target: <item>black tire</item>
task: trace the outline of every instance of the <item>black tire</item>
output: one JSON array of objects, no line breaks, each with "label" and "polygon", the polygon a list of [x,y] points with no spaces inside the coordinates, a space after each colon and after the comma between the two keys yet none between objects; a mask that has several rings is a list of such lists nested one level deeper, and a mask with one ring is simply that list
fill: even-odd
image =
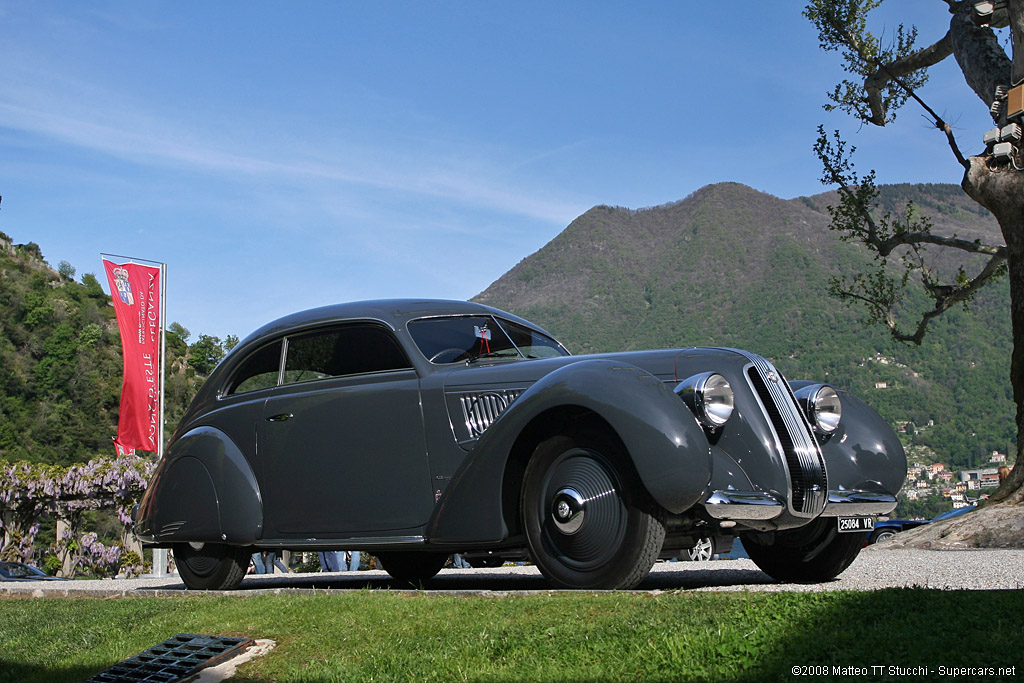
[{"label": "black tire", "polygon": [[685,551],[687,558],[691,561],[710,561],[716,552],[715,543],[713,537],[705,536],[697,539],[697,543],[694,548],[689,549]]},{"label": "black tire", "polygon": [[476,568],[488,568],[501,567],[504,563],[504,559],[499,557],[486,557],[482,558],[476,558],[467,560],[471,567]]},{"label": "black tire", "polygon": [[894,537],[897,532],[891,529],[885,529],[872,533],[869,539],[869,544],[873,544],[887,540]]},{"label": "black tire", "polygon": [[743,544],[749,556],[761,570],[780,581],[803,583],[816,583],[831,580],[840,574],[854,561],[867,539],[865,533],[838,533],[836,518],[818,518],[804,527],[767,534],[750,534],[743,537]]},{"label": "black tire", "polygon": [[646,577],[662,549],[665,535],[664,511],[652,501],[635,474],[624,448],[617,440],[599,431],[588,430],[549,438],[537,446],[525,470],[521,501],[522,518],[530,551],[534,561],[549,582],[559,587],[577,589],[630,589]]},{"label": "black tire", "polygon": [[418,587],[424,582],[435,576],[444,566],[449,556],[447,553],[439,553],[415,551],[393,551],[389,552],[375,553],[379,563],[388,574],[399,582],[409,586]]},{"label": "black tire", "polygon": [[212,543],[198,544],[180,543],[173,546],[174,560],[180,576],[187,587],[194,590],[230,590],[236,588],[245,576],[252,554],[251,548]]}]

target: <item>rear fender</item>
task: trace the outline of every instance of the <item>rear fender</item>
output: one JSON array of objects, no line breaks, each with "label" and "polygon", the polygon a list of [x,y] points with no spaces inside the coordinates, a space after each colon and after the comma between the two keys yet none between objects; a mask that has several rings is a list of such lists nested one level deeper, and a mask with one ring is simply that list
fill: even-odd
[{"label": "rear fender", "polygon": [[[436,542],[503,541],[509,534],[502,511],[510,506],[494,504],[510,491],[504,484],[510,454],[522,443],[518,440],[538,438],[531,427],[544,421],[544,416],[569,407],[581,408],[602,418],[622,441],[642,482],[655,501],[672,513],[682,512],[697,502],[711,478],[711,454],[707,437],[688,408],[661,380],[635,366],[607,359],[591,359],[569,364],[543,377],[515,400],[483,434],[446,489],[427,527],[427,537]],[[572,423],[564,423],[540,436],[544,437],[572,429]]]},{"label": "rear fender", "polygon": [[262,536],[263,521],[261,496],[258,483],[246,458],[226,434],[212,427],[198,427],[186,433],[173,443],[154,476],[140,505],[136,525],[136,533],[144,542],[162,544],[177,542],[225,542],[238,545],[252,544]]}]

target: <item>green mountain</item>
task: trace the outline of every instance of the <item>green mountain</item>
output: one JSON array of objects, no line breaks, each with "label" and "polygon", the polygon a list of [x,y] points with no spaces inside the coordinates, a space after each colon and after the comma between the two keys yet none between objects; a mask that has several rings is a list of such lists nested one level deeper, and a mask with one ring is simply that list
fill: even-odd
[{"label": "green mountain", "polygon": [[[930,446],[939,460],[957,468],[984,463],[993,450],[1015,449],[1014,407],[1008,377],[1011,346],[1008,284],[1001,281],[979,295],[968,311],[954,310],[933,326],[920,348],[893,343],[884,329],[864,323],[860,314],[827,295],[829,276],[856,273],[870,262],[864,251],[830,233],[827,207],[834,194],[783,200],[739,184],[725,183],[705,187],[681,201],[646,209],[599,206],[584,213],[542,249],[530,255],[474,299],[529,318],[548,329],[576,353],[708,345],[746,348],[771,358],[789,378],[825,379],[864,398],[894,424],[909,423],[907,443]],[[897,185],[882,187],[882,209],[901,210],[909,200],[942,231],[1001,242],[996,222],[953,185]],[[919,302],[923,296],[919,291],[910,298]]]}]

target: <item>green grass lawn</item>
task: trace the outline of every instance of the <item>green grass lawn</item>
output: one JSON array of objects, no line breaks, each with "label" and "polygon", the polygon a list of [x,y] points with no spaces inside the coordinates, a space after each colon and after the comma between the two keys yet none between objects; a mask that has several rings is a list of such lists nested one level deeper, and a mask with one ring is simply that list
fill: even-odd
[{"label": "green grass lawn", "polygon": [[[789,593],[570,593],[469,597],[376,591],[296,595],[96,599],[88,598],[0,598],[0,683],[78,681],[176,634],[185,633],[274,639],[278,644],[270,654],[243,666],[234,681],[739,681],[794,680],[793,666],[825,666],[836,681],[939,679],[939,667],[994,667],[997,680],[999,667],[1016,667],[1015,674],[1024,675],[1024,653],[1019,642],[1024,627],[1024,591],[940,591],[920,589],[892,589],[873,592]],[[926,677],[873,675],[870,666],[930,667],[935,674]],[[867,674],[850,676],[832,669],[836,666],[865,667]]]}]

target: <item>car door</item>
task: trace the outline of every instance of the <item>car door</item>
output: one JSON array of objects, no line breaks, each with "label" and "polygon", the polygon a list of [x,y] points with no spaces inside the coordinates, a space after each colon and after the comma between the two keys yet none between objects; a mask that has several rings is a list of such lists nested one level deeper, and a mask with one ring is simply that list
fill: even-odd
[{"label": "car door", "polygon": [[433,506],[420,405],[418,378],[390,330],[379,324],[353,323],[287,337],[281,385],[266,402],[258,429],[258,446],[263,469],[266,495],[265,514],[270,534],[322,538],[341,538],[414,528],[425,524]]}]

